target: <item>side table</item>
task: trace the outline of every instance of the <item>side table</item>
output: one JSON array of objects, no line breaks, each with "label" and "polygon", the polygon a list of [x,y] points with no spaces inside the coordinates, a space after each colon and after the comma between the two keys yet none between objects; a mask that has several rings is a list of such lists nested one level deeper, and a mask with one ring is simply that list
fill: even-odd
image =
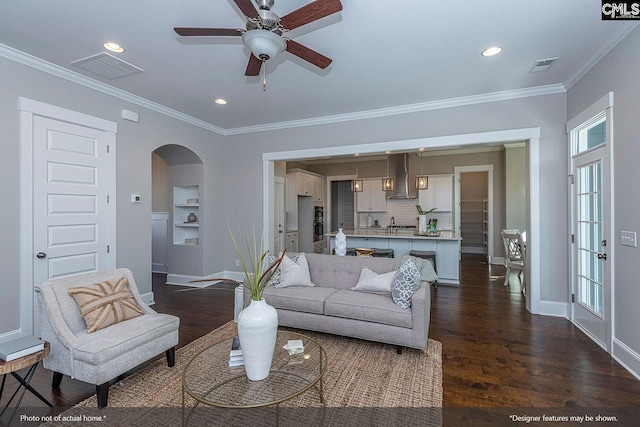
[{"label": "side table", "polygon": [[[48,401],[36,390],[29,384],[40,361],[47,357],[50,351],[50,344],[45,341],[44,349],[8,362],[0,360],[0,372],[3,376],[2,383],[0,387],[0,399],[3,393],[7,374],[10,374],[20,383],[0,414],[0,418],[2,416],[22,387],[22,391],[18,399],[14,410],[7,424],[9,426],[18,409],[26,390],[28,390],[50,407],[54,406]],[[24,377],[19,376],[17,372],[18,371],[29,367],[29,369]]]}]

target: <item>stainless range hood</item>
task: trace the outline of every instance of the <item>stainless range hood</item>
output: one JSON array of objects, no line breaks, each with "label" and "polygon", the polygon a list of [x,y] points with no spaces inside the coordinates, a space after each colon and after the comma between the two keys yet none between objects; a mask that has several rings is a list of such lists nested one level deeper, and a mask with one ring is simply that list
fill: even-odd
[{"label": "stainless range hood", "polygon": [[410,177],[409,170],[409,154],[407,153],[389,156],[389,164],[392,169],[390,172],[394,180],[394,191],[388,192],[387,197],[389,199],[417,199],[418,194],[414,184],[415,178],[415,174]]}]

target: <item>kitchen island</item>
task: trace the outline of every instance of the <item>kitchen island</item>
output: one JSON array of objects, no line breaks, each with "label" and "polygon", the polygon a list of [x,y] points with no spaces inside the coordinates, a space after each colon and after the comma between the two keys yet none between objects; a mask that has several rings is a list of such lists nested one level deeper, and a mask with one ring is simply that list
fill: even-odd
[{"label": "kitchen island", "polygon": [[[432,251],[436,252],[438,283],[459,285],[460,269],[460,250],[461,238],[457,237],[451,232],[441,232],[440,236],[421,235],[410,229],[397,229],[392,232],[388,229],[371,229],[342,230],[347,238],[347,247],[352,248],[393,249],[396,259],[409,254],[410,250]],[[325,235],[328,240],[329,253],[333,253],[335,246],[335,237],[337,230]]]}]

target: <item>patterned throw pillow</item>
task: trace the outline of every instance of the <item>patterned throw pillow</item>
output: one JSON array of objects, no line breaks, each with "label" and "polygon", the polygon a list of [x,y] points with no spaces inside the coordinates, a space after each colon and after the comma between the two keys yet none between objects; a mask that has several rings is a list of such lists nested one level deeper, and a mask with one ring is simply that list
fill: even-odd
[{"label": "patterned throw pillow", "polygon": [[136,303],[132,293],[128,287],[128,281],[123,277],[116,281],[107,281],[89,286],[69,288],[68,292],[74,299],[78,305],[87,326],[87,332],[91,333],[122,321],[136,317],[145,314],[142,310]]},{"label": "patterned throw pillow", "polygon": [[420,286],[420,273],[413,260],[409,259],[404,262],[394,276],[391,293],[393,301],[400,307],[405,309],[410,307],[412,296]]}]

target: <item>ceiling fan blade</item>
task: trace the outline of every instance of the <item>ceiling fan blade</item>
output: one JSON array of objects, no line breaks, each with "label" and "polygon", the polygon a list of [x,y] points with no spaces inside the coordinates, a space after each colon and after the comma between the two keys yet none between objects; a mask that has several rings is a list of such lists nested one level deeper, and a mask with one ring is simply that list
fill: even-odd
[{"label": "ceiling fan blade", "polygon": [[338,12],[342,10],[342,5],[340,0],[316,0],[288,14],[281,18],[281,23],[284,28],[288,30],[291,30],[330,15]]},{"label": "ceiling fan blade", "polygon": [[286,40],[286,50],[292,54],[297,56],[306,61],[322,69],[326,68],[331,64],[332,60],[329,58],[305,46],[292,40]]},{"label": "ceiling fan blade", "polygon": [[245,74],[247,76],[258,76],[260,72],[262,65],[262,61],[251,53]]},{"label": "ceiling fan blade", "polygon": [[244,15],[250,18],[258,18],[259,16],[258,12],[254,6],[252,0],[234,0],[235,4],[237,5]]},{"label": "ceiling fan blade", "polygon": [[181,27],[175,27],[174,30],[178,35],[183,36],[241,36],[244,31],[237,29],[208,28]]}]

